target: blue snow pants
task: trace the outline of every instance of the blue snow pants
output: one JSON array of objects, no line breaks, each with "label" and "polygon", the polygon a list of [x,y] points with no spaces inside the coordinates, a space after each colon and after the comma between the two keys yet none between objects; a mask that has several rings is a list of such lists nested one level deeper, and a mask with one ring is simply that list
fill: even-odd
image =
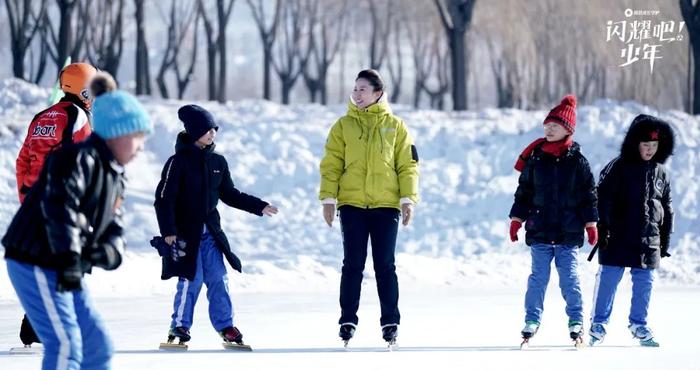
[{"label": "blue snow pants", "polygon": [[525,298],[525,308],[526,312],[525,321],[532,321],[541,322],[545,295],[550,276],[552,258],[555,262],[555,266],[559,276],[559,284],[562,295],[566,303],[566,313],[570,321],[583,321],[583,308],[581,290],[577,270],[578,262],[577,258],[579,247],[572,245],[562,245],[532,244],[531,248],[532,264],[532,270],[528,279],[527,290]]},{"label": "blue snow pants", "polygon": [[233,308],[228,288],[228,279],[222,252],[218,249],[212,236],[205,229],[200,242],[195,279],[191,281],[180,277],[177,284],[177,291],[174,301],[174,311],[172,315],[171,327],[184,327],[188,329],[192,327],[194,310],[203,282],[207,287],[207,298],[209,302],[209,318],[216,331],[221,331],[226,328],[233,326]]},{"label": "blue snow pants", "polygon": [[[608,324],[612,310],[617,287],[623,276],[625,269],[624,267],[605,265],[601,265],[596,276],[593,305],[592,322],[597,323]],[[631,268],[630,270],[632,281],[632,292],[631,307],[629,317],[629,324],[647,325],[647,316],[654,277],[654,269]]]},{"label": "blue snow pants", "polygon": [[110,361],[113,354],[113,345],[84,285],[80,291],[57,292],[57,275],[56,271],[7,259],[7,268],[10,279],[31,324],[44,345],[43,370],[101,370],[110,369]]}]

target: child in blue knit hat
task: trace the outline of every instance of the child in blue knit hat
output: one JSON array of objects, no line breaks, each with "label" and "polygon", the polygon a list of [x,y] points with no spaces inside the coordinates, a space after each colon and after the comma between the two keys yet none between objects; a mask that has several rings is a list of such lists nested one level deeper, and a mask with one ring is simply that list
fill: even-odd
[{"label": "child in blue knit hat", "polygon": [[122,234],[121,207],[125,185],[124,166],[142,149],[146,134],[153,130],[150,120],[140,103],[132,96],[119,90],[100,95],[95,101],[93,108],[93,134],[86,140],[77,144],[64,146],[50,154],[37,182],[32,188],[14,217],[2,241],[5,248],[8,274],[31,323],[44,345],[43,369],[69,368],[109,369],[113,351],[111,341],[82,281],[83,275],[98,267],[108,270],[116,269],[121,263],[125,244]]}]

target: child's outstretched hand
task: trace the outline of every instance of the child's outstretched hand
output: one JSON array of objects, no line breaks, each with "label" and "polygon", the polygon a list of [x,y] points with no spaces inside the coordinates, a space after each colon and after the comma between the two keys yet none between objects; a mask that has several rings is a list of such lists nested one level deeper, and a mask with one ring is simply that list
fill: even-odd
[{"label": "child's outstretched hand", "polygon": [[267,205],[262,211],[263,215],[270,216],[270,217],[278,213],[278,208],[272,205]]}]

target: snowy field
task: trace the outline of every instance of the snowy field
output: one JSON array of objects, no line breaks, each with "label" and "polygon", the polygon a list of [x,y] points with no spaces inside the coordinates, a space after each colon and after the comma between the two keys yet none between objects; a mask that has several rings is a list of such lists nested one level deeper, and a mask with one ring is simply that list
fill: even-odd
[{"label": "snowy field", "polygon": [[[395,107],[395,112],[405,120],[418,145],[421,162],[421,202],[416,208],[414,224],[399,231],[397,254],[403,324],[400,330],[401,351],[395,354],[377,353],[382,347],[378,324],[379,311],[370,260],[359,328],[350,353],[337,353],[337,299],[342,253],[339,226],[325,227],[317,197],[318,166],[329,127],[345,112],[345,106],[296,105],[286,106],[255,99],[222,104],[202,102],[221,123],[216,149],[227,157],[236,187],[278,205],[281,213],[273,218],[260,218],[221,206],[222,225],[243,264],[244,274],[231,273],[231,284],[240,327],[256,351],[248,354],[221,353],[218,338],[208,325],[205,295],[201,294],[190,353],[161,355],[155,349],[166,333],[175,281],[160,281],[160,260],[147,241],[158,232],[152,198],[164,161],[173,153],[175,136],[182,128],[176,113],[182,102],[143,98],[157,128],[144,153],[126,169],[130,180],[125,207],[129,250],[123,266],[115,272],[98,271],[87,280],[116,340],[116,369],[196,369],[206,365],[245,369],[327,369],[332,368],[449,367],[498,368],[521,366],[543,368],[638,368],[700,369],[696,359],[700,349],[695,337],[700,329],[700,235],[700,119],[678,111],[660,112],[633,102],[601,101],[579,108],[576,141],[580,142],[597,178],[601,169],[616,154],[630,120],[639,113],[659,115],[672,123],[678,135],[676,155],[670,161],[676,222],[669,259],[664,259],[658,273],[650,323],[663,347],[657,350],[637,348],[625,329],[628,284],[622,284],[610,336],[604,347],[576,352],[569,348],[561,299],[553,276],[543,326],[530,353],[516,352],[523,315],[522,302],[530,264],[529,251],[523,242],[512,244],[508,239],[508,213],[518,179],[512,164],[522,149],[541,134],[541,123],[547,112],[489,109],[473,112],[451,113]],[[10,78],[0,82],[0,231],[4,232],[18,206],[15,177],[15,159],[32,115],[45,108],[49,91]],[[10,358],[3,350],[16,345],[21,310],[6,274],[5,264],[0,262],[0,370],[37,368],[38,358]],[[580,257],[584,299],[588,310],[597,263],[584,261],[591,247],[583,246]]]}]

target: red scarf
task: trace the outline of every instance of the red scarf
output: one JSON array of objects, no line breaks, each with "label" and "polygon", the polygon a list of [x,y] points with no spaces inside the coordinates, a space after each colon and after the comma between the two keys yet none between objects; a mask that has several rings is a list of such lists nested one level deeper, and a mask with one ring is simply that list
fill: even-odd
[{"label": "red scarf", "polygon": [[547,142],[545,138],[539,138],[526,147],[518,158],[514,167],[519,173],[524,169],[526,162],[536,147],[541,144],[542,151],[557,157],[559,157],[572,147],[573,143],[572,135],[568,135],[566,139],[555,142]]}]

